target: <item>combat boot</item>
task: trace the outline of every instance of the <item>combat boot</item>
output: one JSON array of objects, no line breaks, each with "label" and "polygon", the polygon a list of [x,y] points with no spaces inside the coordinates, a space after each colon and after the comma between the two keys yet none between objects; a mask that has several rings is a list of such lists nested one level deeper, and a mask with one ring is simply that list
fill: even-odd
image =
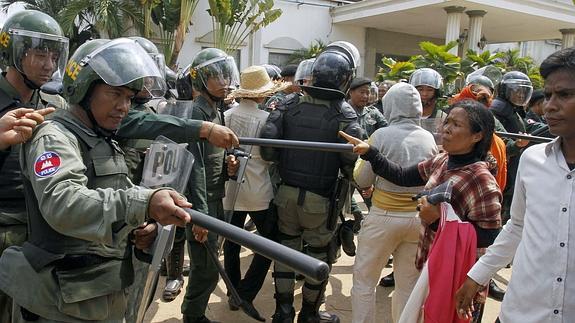
[{"label": "combat boot", "polygon": [[183,287],[184,282],[183,273],[184,253],[185,241],[180,242],[175,242],[172,250],[167,258],[166,262],[167,272],[166,284],[162,295],[162,299],[167,302],[174,300],[180,293]]},{"label": "combat boot", "polygon": [[276,300],[276,307],[275,312],[272,317],[272,323],[293,323],[295,316],[295,310],[293,306],[294,297],[293,293],[281,293],[279,294],[277,293],[273,296]]},{"label": "combat boot", "polygon": [[340,321],[339,317],[335,314],[331,314],[325,311],[319,311],[320,302],[310,303],[303,300],[301,310],[298,316],[297,323],[339,323]]}]

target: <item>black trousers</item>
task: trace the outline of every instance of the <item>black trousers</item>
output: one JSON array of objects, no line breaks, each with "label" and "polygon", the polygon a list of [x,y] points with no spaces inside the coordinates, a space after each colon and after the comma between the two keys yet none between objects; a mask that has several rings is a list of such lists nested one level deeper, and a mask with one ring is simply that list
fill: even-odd
[{"label": "black trousers", "polygon": [[[242,299],[251,302],[255,299],[263,284],[269,268],[271,264],[270,260],[258,254],[254,254],[252,261],[243,279],[241,279],[240,252],[241,246],[227,240],[224,244],[224,266],[227,274]],[[270,204],[270,208],[266,210],[249,212],[247,211],[235,211],[233,215],[230,223],[238,227],[243,228],[246,218],[248,214],[253,221],[260,235],[271,240],[275,239],[277,231],[277,217],[274,204]]]}]

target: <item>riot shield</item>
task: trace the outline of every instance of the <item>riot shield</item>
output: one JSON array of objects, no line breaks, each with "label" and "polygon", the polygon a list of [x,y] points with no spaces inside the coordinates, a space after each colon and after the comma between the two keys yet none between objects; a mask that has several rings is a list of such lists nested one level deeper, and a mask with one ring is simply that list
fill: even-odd
[{"label": "riot shield", "polygon": [[[160,135],[150,146],[145,159],[141,185],[149,188],[170,187],[183,194],[193,166],[194,158],[192,154],[186,148],[188,144],[178,144]],[[158,224],[158,234],[153,245],[149,251],[152,257],[151,263],[148,271],[137,311],[137,322],[139,323],[143,321],[147,308],[152,300],[157,282],[162,261],[170,252],[173,244],[176,228],[172,225],[162,226]]]},{"label": "riot shield", "polygon": [[166,100],[158,104],[157,109],[157,114],[165,114],[174,116],[185,119],[191,119],[192,115],[193,101],[187,100],[181,100],[169,99],[171,100]]}]

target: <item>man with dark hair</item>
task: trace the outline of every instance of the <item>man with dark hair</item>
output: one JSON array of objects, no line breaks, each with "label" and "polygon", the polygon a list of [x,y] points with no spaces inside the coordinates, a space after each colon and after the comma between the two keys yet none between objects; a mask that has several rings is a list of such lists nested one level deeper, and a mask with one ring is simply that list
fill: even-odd
[{"label": "man with dark hair", "polygon": [[520,158],[511,208],[511,217],[493,244],[468,273],[468,278],[456,294],[456,307],[460,318],[467,318],[472,310],[471,302],[476,292],[500,269],[504,267],[513,259],[514,263],[511,280],[501,307],[500,322],[568,322],[575,316],[575,280],[572,276],[575,265],[575,224],[575,193],[573,189],[575,178],[575,98],[575,48],[568,48],[559,51],[546,58],[541,65],[540,72],[545,81],[544,117],[548,122],[550,133],[559,137],[549,143],[535,145],[526,149]]}]

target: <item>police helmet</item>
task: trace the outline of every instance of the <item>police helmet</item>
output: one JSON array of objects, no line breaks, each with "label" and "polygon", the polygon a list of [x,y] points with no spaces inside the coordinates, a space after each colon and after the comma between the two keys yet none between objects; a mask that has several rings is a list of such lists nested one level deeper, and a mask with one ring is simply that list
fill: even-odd
[{"label": "police helmet", "polygon": [[267,73],[271,80],[275,81],[280,80],[282,76],[281,71],[281,70],[278,66],[270,64],[263,64],[262,67],[264,67]]},{"label": "police helmet", "polygon": [[176,80],[176,88],[178,99],[183,100],[193,100],[193,88],[190,75],[191,64],[177,73]]},{"label": "police helmet", "polygon": [[[52,70],[46,76],[46,82],[50,80],[52,76],[62,77],[68,56],[68,38],[65,37],[61,28],[54,18],[42,12],[34,10],[23,10],[12,15],[6,20],[0,32],[0,63],[3,69],[13,66],[28,80],[23,65],[24,58],[30,60],[31,66],[38,66],[45,67],[49,61],[52,65]],[[36,84],[29,81],[25,83],[30,87],[37,88],[43,84]]]},{"label": "police helmet", "polygon": [[467,85],[472,84],[477,84],[482,85],[489,88],[493,94],[494,90],[494,85],[492,81],[487,77],[483,75],[475,75],[474,77],[470,78],[467,79]]},{"label": "police helmet", "polygon": [[228,55],[222,50],[214,48],[208,48],[202,50],[196,54],[189,69],[189,75],[191,79],[191,84],[197,91],[207,91],[207,83],[209,79],[216,78],[219,82],[229,89],[235,89],[239,84],[239,74],[237,66],[233,57]]},{"label": "police helmet", "polygon": [[145,89],[155,97],[161,97],[165,93],[166,87],[163,78],[158,69],[144,49],[132,40],[125,38],[119,38],[112,40],[106,40],[100,39],[87,42],[80,46],[71,57],[66,67],[66,73],[63,80],[64,96],[70,104],[80,104],[85,110],[90,109],[85,100],[95,81],[101,81],[111,86],[126,86],[137,92]]},{"label": "police helmet", "polygon": [[516,71],[512,71],[504,74],[498,88],[498,96],[506,100],[516,106],[525,106],[529,101],[533,92],[532,84],[528,76],[522,72]]},{"label": "police helmet", "polygon": [[150,56],[155,63],[162,75],[165,77],[166,71],[165,57],[158,49],[156,45],[150,40],[143,37],[137,36],[127,37],[133,40],[143,48]]},{"label": "police helmet", "polygon": [[443,81],[442,77],[438,72],[433,69],[429,68],[421,68],[414,71],[410,77],[409,82],[413,87],[422,86],[428,86],[436,90],[436,97],[441,96],[441,90],[443,85]]},{"label": "police helmet", "polygon": [[311,80],[313,63],[315,62],[315,58],[311,58],[309,59],[303,60],[298,66],[294,76],[294,82],[298,84],[299,85],[304,85],[310,81]]},{"label": "police helmet", "polygon": [[[359,55],[357,49],[351,43],[340,41],[328,45],[325,50],[320,53],[313,64],[312,70],[311,85],[306,87],[306,91],[313,97],[329,99],[341,99],[346,97],[351,81],[355,76],[355,72],[359,62]],[[323,91],[319,92],[314,89]]]}]

